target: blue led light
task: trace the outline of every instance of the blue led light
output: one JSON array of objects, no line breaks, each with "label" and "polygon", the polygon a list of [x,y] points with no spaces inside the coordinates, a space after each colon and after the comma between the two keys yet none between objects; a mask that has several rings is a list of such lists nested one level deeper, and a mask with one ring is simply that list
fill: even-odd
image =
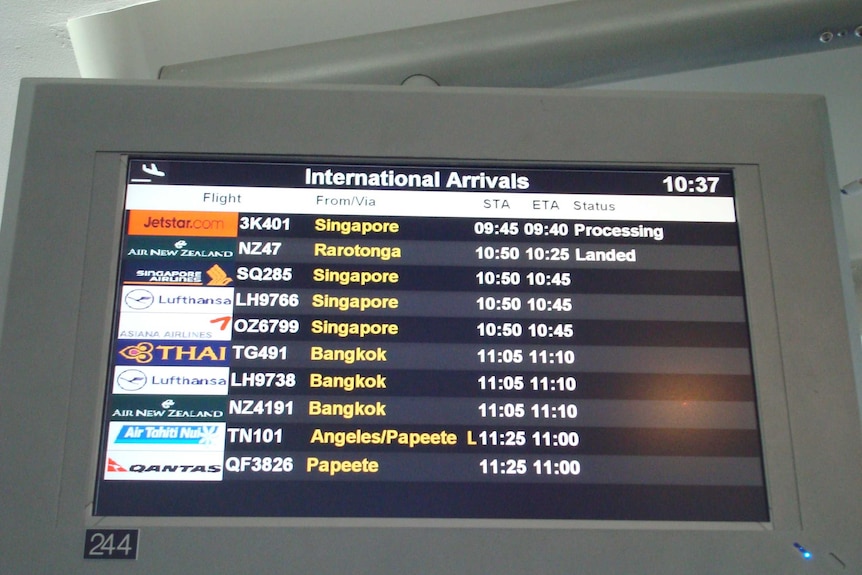
[{"label": "blue led light", "polygon": [[801,554],[804,559],[809,560],[813,558],[813,554],[806,549],[801,545],[798,543],[794,543],[793,545]]}]

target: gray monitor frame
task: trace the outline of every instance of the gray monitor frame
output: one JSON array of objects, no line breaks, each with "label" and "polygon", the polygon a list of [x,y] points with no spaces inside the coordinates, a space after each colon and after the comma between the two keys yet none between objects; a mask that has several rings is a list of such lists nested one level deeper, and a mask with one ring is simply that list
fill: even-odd
[{"label": "gray monitor frame", "polygon": [[[114,572],[130,568],[125,562],[82,559],[87,527],[140,529],[140,552],[133,568],[142,573],[287,572],[462,573],[809,573],[854,572],[862,568],[862,448],[856,380],[860,354],[858,336],[849,321],[852,295],[824,100],[813,96],[695,95],[548,90],[234,86],[29,80],[22,83],[0,242],[0,442],[2,488],[0,562],[3,573]],[[769,524],[731,524],[641,522],[93,517],[91,513],[122,210],[123,162],[127,154],[182,156],[272,156],[560,163],[576,166],[726,167],[734,171],[771,520]],[[814,559],[805,562],[794,543],[813,551]]]}]

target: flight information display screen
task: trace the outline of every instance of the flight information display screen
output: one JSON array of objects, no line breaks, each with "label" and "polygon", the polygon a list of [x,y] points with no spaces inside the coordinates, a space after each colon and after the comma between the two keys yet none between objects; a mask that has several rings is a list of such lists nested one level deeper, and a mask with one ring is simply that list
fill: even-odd
[{"label": "flight information display screen", "polygon": [[128,162],[125,208],[94,514],[114,516],[195,516],[699,521],[761,522],[769,520],[731,170],[589,169],[554,166],[329,161],[262,162],[131,158]]}]

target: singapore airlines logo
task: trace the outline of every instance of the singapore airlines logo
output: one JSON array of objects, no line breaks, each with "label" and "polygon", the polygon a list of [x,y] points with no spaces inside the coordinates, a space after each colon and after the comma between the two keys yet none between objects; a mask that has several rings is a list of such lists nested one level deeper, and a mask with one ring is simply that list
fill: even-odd
[{"label": "singapore airlines logo", "polygon": [[206,273],[210,277],[209,286],[226,286],[233,281],[221,267],[216,264],[211,267]]}]

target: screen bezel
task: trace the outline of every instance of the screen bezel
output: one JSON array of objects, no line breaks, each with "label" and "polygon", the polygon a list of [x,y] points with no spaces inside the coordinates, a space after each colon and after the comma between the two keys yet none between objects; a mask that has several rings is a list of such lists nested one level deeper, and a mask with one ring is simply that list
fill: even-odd
[{"label": "screen bezel", "polygon": [[[2,418],[5,437],[3,457],[21,463],[4,476],[13,493],[3,518],[33,534],[28,543],[4,536],[4,550],[17,540],[16,558],[52,547],[40,560],[46,565],[84,573],[89,565],[79,557],[85,526],[140,527],[147,551],[137,565],[154,573],[177,560],[190,572],[206,572],[205,557],[236,568],[267,567],[287,554],[298,569],[332,572],[356,565],[358,549],[369,550],[360,562],[384,573],[412,572],[426,565],[469,572],[555,570],[575,560],[587,571],[656,570],[675,565],[711,573],[805,569],[792,543],[799,541],[827,561],[859,566],[860,512],[860,433],[855,381],[859,347],[847,319],[849,279],[842,242],[837,192],[822,99],[805,97],[628,94],[438,89],[217,87],[62,81],[24,83],[2,232],[2,254],[11,270],[0,294],[6,302],[0,360],[27,367],[3,369],[10,384],[3,396],[21,409]],[[366,520],[193,519],[92,518],[90,511],[115,275],[120,222],[125,155],[185,155],[404,158],[547,162],[594,166],[728,168],[734,172],[772,524],[729,529],[727,525],[621,525],[617,522],[493,524],[459,520],[460,530],[443,521],[402,520],[365,531]],[[53,347],[50,358],[8,334],[19,333]],[[47,424],[22,435],[30,414],[39,412]],[[33,380],[50,382],[51,394],[26,392]],[[70,287],[62,292],[45,279],[54,273]],[[271,120],[290,108],[289,129]],[[51,237],[36,232],[47,217],[53,224]],[[60,241],[69,250],[42,257]],[[320,539],[345,552],[322,552]]]}]

